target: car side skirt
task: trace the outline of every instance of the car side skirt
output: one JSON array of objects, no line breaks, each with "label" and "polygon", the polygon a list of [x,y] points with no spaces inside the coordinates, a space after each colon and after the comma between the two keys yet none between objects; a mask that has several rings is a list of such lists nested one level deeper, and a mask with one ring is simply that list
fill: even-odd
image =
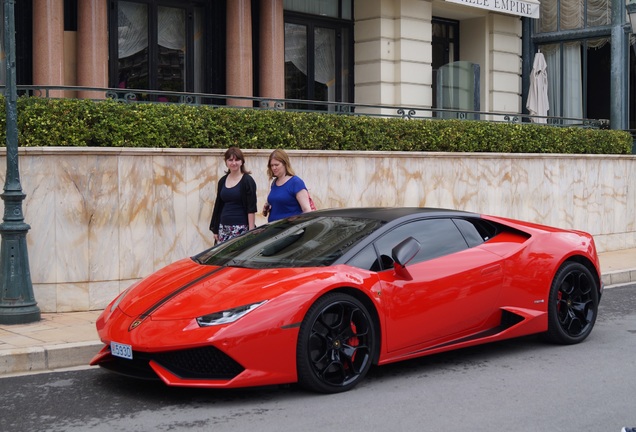
[{"label": "car side skirt", "polygon": [[413,347],[408,352],[392,353],[385,353],[381,356],[377,364],[381,365],[444,352],[523,336],[546,332],[548,323],[547,313],[535,310],[511,307],[501,309],[502,313],[500,322],[497,326],[459,337],[455,339],[431,345]]}]

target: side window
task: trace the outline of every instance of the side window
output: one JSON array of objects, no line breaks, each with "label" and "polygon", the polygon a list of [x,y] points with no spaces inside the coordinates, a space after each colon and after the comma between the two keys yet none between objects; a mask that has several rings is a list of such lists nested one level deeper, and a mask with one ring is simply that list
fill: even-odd
[{"label": "side window", "polygon": [[475,247],[492,238],[497,235],[499,231],[497,226],[487,221],[479,219],[452,219],[461,232],[469,246],[470,247]]},{"label": "side window", "polygon": [[349,260],[347,264],[356,267],[377,272],[378,271],[382,270],[378,259],[377,258],[377,254],[373,245],[369,245],[360,252],[350,260]]},{"label": "side window", "polygon": [[448,219],[427,219],[407,223],[396,228],[384,235],[375,242],[376,247],[380,256],[384,256],[391,257],[391,252],[392,248],[405,239],[411,236],[418,240],[422,246],[420,251],[411,263],[417,263],[457,252],[468,248],[468,244],[452,220]]}]

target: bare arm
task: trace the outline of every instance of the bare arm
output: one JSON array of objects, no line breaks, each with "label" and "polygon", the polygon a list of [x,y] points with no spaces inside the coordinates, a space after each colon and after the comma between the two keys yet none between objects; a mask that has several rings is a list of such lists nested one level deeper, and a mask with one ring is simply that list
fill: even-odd
[{"label": "bare arm", "polygon": [[312,211],[310,206],[309,199],[309,194],[307,190],[303,189],[296,194],[296,198],[301,208],[303,213]]},{"label": "bare arm", "polygon": [[255,228],[255,213],[248,213],[248,229],[251,230]]}]

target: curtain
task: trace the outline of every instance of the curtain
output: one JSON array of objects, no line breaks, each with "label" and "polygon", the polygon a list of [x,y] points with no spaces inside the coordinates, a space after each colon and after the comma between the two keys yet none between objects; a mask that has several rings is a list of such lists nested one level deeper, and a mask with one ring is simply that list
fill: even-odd
[{"label": "curtain", "polygon": [[286,23],[285,26],[285,63],[290,62],[304,74],[307,75],[307,30],[306,26],[296,24]]},{"label": "curtain", "polygon": [[335,41],[336,39],[335,30],[322,28],[315,28],[315,80],[327,86],[328,90],[328,101],[336,101],[335,88]]},{"label": "curtain", "polygon": [[[335,30],[331,29],[316,27],[314,31],[314,81],[327,85],[329,93],[329,101],[335,101],[335,63],[336,37]],[[285,28],[285,62],[290,62],[305,75],[307,75],[307,27],[302,25],[286,23]]]},{"label": "curtain", "polygon": [[[146,4],[127,2],[120,2],[118,17],[118,54],[120,59],[128,57],[148,48],[148,13]],[[161,7],[158,10],[158,45],[171,49],[185,51],[185,9]]]},{"label": "curtain", "polygon": [[[134,56],[147,49],[149,44],[149,9],[146,4],[125,1],[119,3],[118,14],[118,57],[120,61]],[[159,46],[173,52],[178,51],[184,54],[182,60],[178,60],[178,64],[174,62],[181,56],[172,56],[171,60],[173,68],[178,66],[180,78],[176,81],[169,78],[163,78],[164,83],[170,81],[174,83],[181,82],[177,87],[171,90],[185,90],[185,83],[183,79],[185,75],[186,29],[185,9],[159,6],[157,10],[157,42]],[[202,68],[203,49],[202,26],[202,13],[200,7],[195,10],[195,34],[194,55],[195,69],[194,73],[195,79],[195,91],[201,91],[203,87]],[[120,87],[127,86],[126,80],[124,76],[120,80]],[[150,59],[143,55],[143,61],[147,63]],[[155,61],[151,61],[149,65],[155,65]],[[136,62],[142,61],[139,57]]]},{"label": "curtain", "polygon": [[125,2],[120,2],[118,12],[118,55],[119,59],[125,58],[133,55],[147,48],[148,46],[148,19],[147,6],[139,3]]},{"label": "curtain", "polygon": [[580,41],[563,44],[564,55],[563,68],[564,87],[563,85],[563,107],[562,116],[566,117],[583,118],[582,93],[582,82],[581,45]]},{"label": "curtain", "polygon": [[[540,17],[537,23],[536,31],[540,33],[545,32],[553,32],[565,30],[581,29],[587,27],[602,26],[611,24],[611,0],[541,0]],[[589,48],[600,48],[610,40],[610,38],[602,38],[594,41],[593,44],[588,43]]]},{"label": "curtain", "polygon": [[180,8],[158,7],[158,44],[163,47],[185,52],[185,10]]},{"label": "curtain", "polygon": [[338,4],[338,0],[284,0],[283,5],[284,9],[316,15],[327,16],[337,18],[339,17]]},{"label": "curtain", "polygon": [[[545,45],[540,48],[546,58],[548,83],[549,115],[576,118],[583,118],[583,112],[582,97],[583,91],[582,87],[581,58],[581,42],[573,42],[563,44]],[[563,63],[561,60],[561,52],[563,52]]]}]

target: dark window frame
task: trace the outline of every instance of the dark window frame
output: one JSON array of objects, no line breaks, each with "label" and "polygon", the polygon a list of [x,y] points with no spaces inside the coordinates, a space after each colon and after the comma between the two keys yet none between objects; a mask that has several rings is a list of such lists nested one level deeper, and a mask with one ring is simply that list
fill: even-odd
[{"label": "dark window frame", "polygon": [[[284,24],[293,24],[307,26],[307,49],[308,53],[307,58],[307,74],[308,82],[315,82],[314,76],[315,64],[313,52],[314,52],[314,30],[316,27],[333,29],[336,33],[336,40],[335,67],[337,79],[336,80],[336,98],[335,102],[343,102],[342,98],[343,92],[342,60],[343,56],[343,32],[347,33],[347,40],[349,44],[348,50],[347,61],[349,65],[349,85],[346,90],[347,102],[354,102],[354,47],[353,28],[354,20],[337,19],[337,18],[319,16],[284,10]],[[315,93],[312,86],[308,86],[305,100],[313,101]]]},{"label": "dark window frame", "polygon": [[[459,61],[460,45],[460,22],[461,21],[437,17],[432,17],[431,25],[443,25],[446,29],[445,34],[448,35],[450,33],[448,29],[452,28],[453,37],[441,37],[433,35],[431,44],[432,46],[433,59],[432,64],[432,85],[433,107],[437,107],[437,72],[444,65],[449,63],[450,55],[450,48],[451,42],[453,47],[453,55],[454,61]],[[445,57],[440,64],[437,64],[434,54],[435,54],[435,45],[441,45],[446,53]]]},{"label": "dark window frame", "polygon": [[108,17],[109,39],[109,86],[114,88],[118,86],[119,74],[119,64],[117,32],[118,24],[118,5],[120,1],[126,1],[148,5],[148,57],[149,67],[148,74],[149,90],[156,90],[158,86],[158,56],[157,27],[158,11],[159,7],[173,7],[185,10],[186,28],[186,39],[185,74],[185,92],[194,92],[194,9],[200,7],[203,11],[204,35],[203,90],[208,93],[223,93],[225,89],[225,23],[226,15],[225,2],[198,0],[110,0]]},{"label": "dark window frame", "polygon": [[[379,266],[379,270],[374,270],[378,268],[378,264],[374,263],[370,270],[379,271],[391,269],[393,265],[391,254],[392,249],[402,241],[409,237],[413,237],[421,243],[422,248],[409,264],[410,265],[421,263],[463,251],[472,247],[468,243],[458,227],[451,218],[426,218],[422,219],[412,220],[395,227],[374,241],[372,245],[375,249]],[[439,247],[431,247],[431,245],[421,239],[422,225],[431,225],[437,224],[437,229],[433,230],[436,234],[441,234],[444,241],[439,243]],[[387,236],[393,236],[399,232],[400,236],[387,242]],[[432,231],[428,228],[424,233]],[[382,242],[384,247],[379,247]],[[442,227],[440,223],[446,224]]]}]

